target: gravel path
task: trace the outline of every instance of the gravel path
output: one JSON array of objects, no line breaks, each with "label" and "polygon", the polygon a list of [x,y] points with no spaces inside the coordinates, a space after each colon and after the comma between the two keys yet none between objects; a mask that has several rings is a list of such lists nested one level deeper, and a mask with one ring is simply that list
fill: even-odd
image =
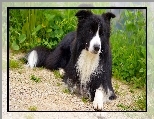
[{"label": "gravel path", "polygon": [[[54,76],[51,71],[49,71],[45,69],[39,69],[37,68],[32,70],[32,69],[26,67],[16,70],[9,70],[10,74],[10,78],[8,80],[7,78],[6,63],[4,63],[4,67],[2,71],[2,119],[133,119],[151,119],[150,117],[146,116],[146,114],[142,112],[135,112],[131,113],[127,112],[94,112],[38,112],[18,112],[20,113],[14,112],[7,112],[7,107],[9,106],[9,110],[15,111],[20,110],[20,111],[27,110],[28,110],[29,106],[34,106],[34,104],[37,104],[37,110],[43,110],[52,109],[49,111],[62,109],[71,110],[75,109],[77,110],[81,109],[86,110],[93,110],[91,107],[91,103],[89,104],[84,104],[79,97],[73,96],[69,94],[65,94],[65,96],[62,92],[58,92],[60,91],[64,88],[61,84],[60,86],[55,85],[57,81],[62,84],[61,79],[57,79],[53,78]],[[118,111],[116,104],[120,103],[118,102],[122,102],[127,98],[124,98],[126,94],[122,96],[119,93],[118,96],[117,100],[113,101],[109,104],[105,104],[105,109],[107,108],[113,110],[115,107]],[[119,92],[121,91],[121,93],[129,90],[129,88],[125,85],[119,82],[116,81],[118,80],[113,80],[113,84],[115,88],[118,82],[120,84],[120,88],[119,88],[117,93]],[[38,76],[42,76],[42,82],[36,84],[29,79],[31,73],[32,75],[33,73]],[[10,96],[9,95],[10,100],[9,101],[7,95],[7,84],[8,86],[7,80],[11,81],[10,82],[9,86]],[[6,53],[3,52],[2,59],[4,62],[8,62],[6,60]],[[11,59],[14,59],[19,60],[17,59],[23,55],[15,55],[14,58],[11,54]],[[38,92],[42,92],[39,94],[43,94],[43,95],[40,101],[39,96]],[[45,96],[44,90],[45,90],[49,91],[45,93],[49,96]],[[54,93],[55,89],[57,89],[58,94]],[[6,105],[8,100],[11,105]],[[67,100],[73,100],[76,102],[70,102]],[[30,92],[34,91],[32,96]],[[57,105],[56,100],[55,100],[52,99],[57,99],[58,103]],[[52,82],[50,79],[52,75]],[[52,94],[56,94],[56,97],[54,96]],[[131,95],[127,97],[131,97],[134,95]],[[50,104],[52,103],[50,101],[54,102],[54,104]],[[61,97],[63,96],[67,98],[65,98]],[[55,106],[53,110],[53,105]],[[35,89],[39,89],[40,90],[35,90]],[[32,101],[34,102],[36,103],[32,103]],[[73,104],[73,108],[71,107]],[[45,86],[44,88],[42,87]],[[35,95],[33,94],[36,93]]]},{"label": "gravel path", "polygon": [[[49,70],[41,68],[36,68],[32,69],[26,66],[27,65],[21,65],[23,66],[19,69],[10,69],[9,72],[9,110],[12,111],[28,111],[34,108],[39,111],[94,111],[92,107],[92,103],[90,102],[83,102],[81,98],[74,95],[67,93],[63,93],[66,88],[66,87],[62,81],[62,79],[56,78],[55,77],[53,73]],[[132,104],[135,98],[134,96],[135,92],[133,94],[130,90],[129,87],[114,79],[113,80],[113,85],[117,94],[118,98],[104,105],[104,111],[119,111],[123,110],[123,108],[116,106],[120,104],[130,105]],[[37,83],[31,80],[30,80],[32,75],[34,75],[42,80],[41,81]],[[12,56],[11,54],[11,59],[18,60],[21,56],[22,58],[23,54],[18,54],[20,55],[16,55]]]}]

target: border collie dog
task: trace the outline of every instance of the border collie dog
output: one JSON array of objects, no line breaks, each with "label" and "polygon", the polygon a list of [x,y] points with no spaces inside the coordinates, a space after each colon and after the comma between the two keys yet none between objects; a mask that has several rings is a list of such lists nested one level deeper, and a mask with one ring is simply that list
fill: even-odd
[{"label": "border collie dog", "polygon": [[57,47],[53,50],[48,49],[40,46],[33,49],[27,54],[27,58],[28,64],[31,68],[43,66],[44,67],[51,70],[55,70],[60,68],[64,69],[64,82],[67,84],[70,91],[77,93],[84,97],[89,98],[93,103],[93,109],[99,111],[103,110],[103,103],[107,101],[107,100],[111,100],[116,99],[116,96],[113,89],[111,81],[112,71],[112,63],[110,47],[109,39],[110,37],[110,20],[116,16],[113,13],[109,12],[98,15],[94,14],[89,10],[79,10],[75,15],[78,19],[77,30],[69,33],[64,37]]}]

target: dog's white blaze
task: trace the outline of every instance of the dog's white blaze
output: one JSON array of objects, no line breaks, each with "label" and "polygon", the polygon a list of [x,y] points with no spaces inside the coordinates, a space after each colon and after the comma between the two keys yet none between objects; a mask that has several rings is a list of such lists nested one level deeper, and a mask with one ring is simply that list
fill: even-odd
[{"label": "dog's white blaze", "polygon": [[104,103],[106,99],[105,98],[105,94],[101,85],[98,89],[96,89],[95,95],[94,99],[93,104],[94,109],[101,110],[103,110],[103,103]]},{"label": "dog's white blaze", "polygon": [[84,49],[83,49],[78,59],[76,66],[77,71],[80,75],[79,76],[81,83],[82,84],[86,84],[86,82],[90,81],[90,76],[95,70],[98,66],[99,64],[99,53],[95,54],[92,53]]},{"label": "dog's white blaze", "polygon": [[88,50],[91,52],[95,51],[94,50],[94,45],[99,45],[100,46],[99,53],[101,50],[101,41],[99,35],[99,27],[98,29],[95,36],[91,39],[90,44]]},{"label": "dog's white blaze", "polygon": [[28,66],[30,66],[32,68],[36,66],[38,59],[38,55],[36,51],[34,50],[31,52],[30,53],[28,56],[28,64],[27,62]]}]

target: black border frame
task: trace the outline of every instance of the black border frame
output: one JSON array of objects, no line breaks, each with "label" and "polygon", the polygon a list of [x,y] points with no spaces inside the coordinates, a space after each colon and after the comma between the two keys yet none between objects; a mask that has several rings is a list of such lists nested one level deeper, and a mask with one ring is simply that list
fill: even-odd
[{"label": "black border frame", "polygon": [[146,111],[100,111],[103,112],[147,112],[147,7],[7,7],[7,112],[97,112],[95,111],[10,111],[9,108],[9,77],[10,79],[9,74],[9,10],[12,9],[145,9],[146,11]]}]

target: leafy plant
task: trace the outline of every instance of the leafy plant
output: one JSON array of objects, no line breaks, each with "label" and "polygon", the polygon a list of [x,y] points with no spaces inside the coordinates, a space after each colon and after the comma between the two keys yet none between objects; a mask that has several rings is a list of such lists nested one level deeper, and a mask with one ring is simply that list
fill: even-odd
[{"label": "leafy plant", "polygon": [[137,10],[134,12],[127,10],[126,10],[121,14],[121,18],[119,21],[120,23],[124,22],[124,26],[122,23],[120,29],[114,29],[111,36],[112,53],[113,65],[112,63],[113,69],[113,76],[117,78],[125,81],[133,85],[137,88],[144,88],[146,83],[146,28],[145,17],[144,17],[142,12],[138,10]]},{"label": "leafy plant", "polygon": [[40,78],[35,76],[36,75],[32,75],[30,79],[37,83],[41,82],[41,79]]},{"label": "leafy plant", "polygon": [[55,47],[64,36],[66,34],[70,31],[75,30],[76,24],[75,26],[76,20],[76,19],[74,15],[76,10],[61,10],[51,9],[53,10],[45,9],[47,10],[43,9],[13,9],[9,11],[9,38],[10,40],[9,45],[11,49],[16,50],[21,50],[26,51],[38,45],[42,45],[51,49]]}]

